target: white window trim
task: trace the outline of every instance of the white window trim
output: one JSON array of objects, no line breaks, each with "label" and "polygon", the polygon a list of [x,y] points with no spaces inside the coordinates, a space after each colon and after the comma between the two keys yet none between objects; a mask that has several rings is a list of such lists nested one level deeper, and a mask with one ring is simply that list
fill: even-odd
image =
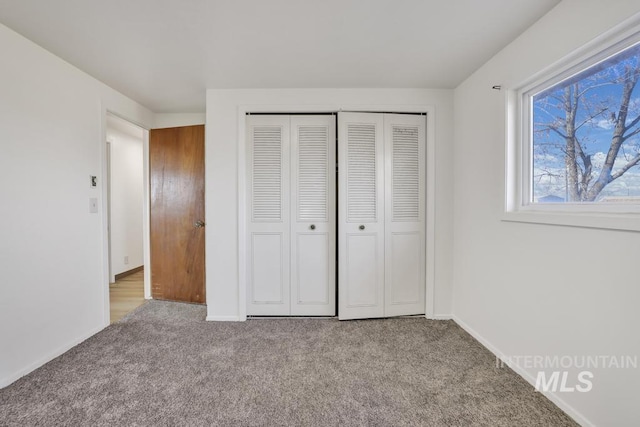
[{"label": "white window trim", "polygon": [[640,42],[640,13],[630,18],[534,76],[514,89],[505,91],[506,148],[505,157],[505,196],[502,220],[507,221],[579,227],[635,231],[640,231],[640,203],[616,204],[612,203],[529,203],[531,188],[530,181],[532,166],[530,143],[530,122],[525,118],[529,113],[528,101],[530,93],[554,84],[586,68],[620,50]]}]

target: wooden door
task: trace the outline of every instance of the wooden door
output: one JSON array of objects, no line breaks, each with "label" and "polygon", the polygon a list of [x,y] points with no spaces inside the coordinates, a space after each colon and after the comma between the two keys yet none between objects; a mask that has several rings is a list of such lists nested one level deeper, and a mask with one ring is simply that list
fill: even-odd
[{"label": "wooden door", "polygon": [[311,116],[291,116],[291,241],[291,315],[317,315],[330,316],[335,315],[335,270],[336,264],[335,251],[336,245],[335,224],[335,115],[321,115]]},{"label": "wooden door", "polygon": [[366,113],[339,113],[338,118],[339,140],[338,212],[339,294],[339,319],[384,317],[384,196],[383,115]]},{"label": "wooden door", "polygon": [[153,299],[200,303],[205,303],[205,267],[204,188],[204,125],[151,130],[149,144],[150,194],[151,289]]}]

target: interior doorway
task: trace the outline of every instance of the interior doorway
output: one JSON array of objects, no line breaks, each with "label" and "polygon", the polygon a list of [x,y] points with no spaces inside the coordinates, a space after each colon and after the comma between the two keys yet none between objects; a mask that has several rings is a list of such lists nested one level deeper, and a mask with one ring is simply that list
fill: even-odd
[{"label": "interior doorway", "polygon": [[145,301],[145,239],[147,223],[145,219],[146,180],[144,167],[146,130],[108,112],[106,120],[106,183],[107,191],[106,198],[109,280],[109,307],[111,323],[116,322]]}]

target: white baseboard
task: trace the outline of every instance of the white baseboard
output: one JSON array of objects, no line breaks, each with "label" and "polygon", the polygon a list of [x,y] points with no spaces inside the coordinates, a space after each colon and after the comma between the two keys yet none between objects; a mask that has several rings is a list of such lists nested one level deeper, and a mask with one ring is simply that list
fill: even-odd
[{"label": "white baseboard", "polygon": [[206,321],[219,321],[236,322],[240,321],[240,320],[239,316],[223,316],[213,315],[209,316],[209,315],[206,317]]},{"label": "white baseboard", "polygon": [[428,317],[429,319],[434,320],[452,320],[453,318],[454,317],[450,314],[435,314],[431,317]]},{"label": "white baseboard", "polygon": [[[536,381],[532,374],[517,364],[512,363],[513,361],[506,358],[504,353],[458,317],[454,315],[451,318],[463,329],[501,360],[510,362],[508,366],[515,372],[523,378],[535,388]],[[543,391],[540,392],[575,421],[583,427],[594,427],[596,426],[578,411],[563,400],[557,393]]]},{"label": "white baseboard", "polygon": [[0,389],[4,388],[26,375],[61,355],[82,342],[104,329],[103,325],[82,336],[52,351],[45,356],[32,363],[13,374],[5,378],[0,379]]}]

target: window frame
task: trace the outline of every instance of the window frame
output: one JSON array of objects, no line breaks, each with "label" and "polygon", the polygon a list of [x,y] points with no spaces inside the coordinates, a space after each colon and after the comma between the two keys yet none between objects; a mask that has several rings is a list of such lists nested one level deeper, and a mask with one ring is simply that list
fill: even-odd
[{"label": "window frame", "polygon": [[640,203],[590,202],[532,203],[533,181],[533,123],[532,108],[534,95],[563,81],[634,45],[640,44],[640,19],[633,19],[593,40],[512,90],[507,90],[505,95],[506,129],[505,202],[502,220],[509,221],[608,229],[640,231]]}]

